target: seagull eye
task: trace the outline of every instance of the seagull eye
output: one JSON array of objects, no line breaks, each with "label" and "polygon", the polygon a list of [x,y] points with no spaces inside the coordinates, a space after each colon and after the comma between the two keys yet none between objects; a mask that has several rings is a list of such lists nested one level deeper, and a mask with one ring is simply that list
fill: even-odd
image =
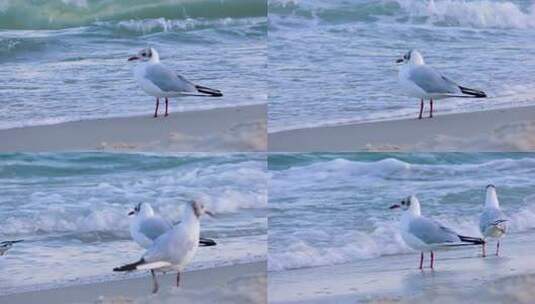
[{"label": "seagull eye", "polygon": [[143,53],[140,55],[145,56],[146,56],[146,53]]},{"label": "seagull eye", "polygon": [[404,205],[405,205],[405,201],[401,201],[401,204]]}]

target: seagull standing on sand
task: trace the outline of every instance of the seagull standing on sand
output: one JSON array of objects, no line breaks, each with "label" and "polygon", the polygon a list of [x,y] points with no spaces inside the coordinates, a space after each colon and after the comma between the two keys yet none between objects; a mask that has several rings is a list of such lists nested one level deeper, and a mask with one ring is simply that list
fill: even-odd
[{"label": "seagull standing on sand", "polygon": [[[146,249],[150,247],[157,238],[166,232],[172,229],[173,226],[166,220],[162,217],[156,214],[155,213],[152,207],[149,203],[139,203],[128,215],[132,217],[130,224],[130,233],[132,238],[137,244]],[[199,245],[203,247],[215,246],[216,242],[210,239],[204,238],[200,238]]]},{"label": "seagull standing on sand", "polygon": [[200,217],[205,213],[213,217],[213,214],[205,209],[204,205],[198,201],[193,201],[186,204],[186,209],[182,221],[177,225],[157,238],[145,253],[139,261],[119,267],[113,269],[113,271],[119,271],[150,270],[153,281],[153,293],[157,292],[159,288],[155,272],[177,271],[176,283],[177,287],[180,285],[180,274],[194,256],[199,246],[200,230]]},{"label": "seagull standing on sand", "polygon": [[400,208],[404,211],[401,220],[401,234],[403,239],[408,246],[421,252],[420,259],[419,270],[423,269],[424,252],[430,252],[430,268],[433,269],[434,261],[434,251],[439,250],[444,250],[453,247],[472,245],[480,245],[484,244],[484,240],[479,238],[463,236],[458,234],[452,230],[431,219],[425,217],[421,215],[419,200],[414,196],[409,196],[398,204],[391,205],[390,209]]},{"label": "seagull standing on sand", "polygon": [[[505,215],[501,210],[499,204],[498,197],[497,199],[496,189],[494,185],[488,185],[486,188],[486,198],[485,203],[484,210],[480,217],[480,221],[479,226],[481,232],[485,240],[489,238],[497,239],[496,256],[499,256],[500,240],[507,232],[507,219]],[[486,255],[485,248],[485,244],[483,244],[482,249],[482,256],[485,257]]]},{"label": "seagull standing on sand", "polygon": [[165,98],[165,116],[168,116],[168,98],[184,95],[195,96],[205,96],[220,97],[224,95],[220,91],[195,84],[160,63],[158,52],[153,48],[146,48],[139,51],[137,55],[129,58],[128,61],[137,60],[141,62],[134,68],[134,77],[144,92],[152,96],[156,97],[156,105],[154,117],[158,116],[159,98]]},{"label": "seagull standing on sand", "polygon": [[420,98],[420,108],[419,119],[422,119],[424,104],[424,99],[430,99],[430,107],[429,118],[433,118],[433,100],[455,97],[466,98],[483,98],[487,97],[485,92],[465,87],[459,85],[428,65],[426,65],[422,56],[417,50],[411,50],[395,62],[402,65],[399,70],[399,81],[402,87],[409,96]]},{"label": "seagull standing on sand", "polygon": [[12,244],[18,243],[24,241],[22,240],[15,240],[11,241],[4,241],[0,242],[0,256],[2,256],[14,245]]}]

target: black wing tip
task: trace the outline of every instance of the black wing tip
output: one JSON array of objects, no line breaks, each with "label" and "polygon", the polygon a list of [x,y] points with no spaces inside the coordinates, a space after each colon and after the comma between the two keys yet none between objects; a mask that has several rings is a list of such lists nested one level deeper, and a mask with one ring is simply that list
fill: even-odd
[{"label": "black wing tip", "polygon": [[476,237],[470,237],[466,236],[458,235],[461,241],[471,243],[475,245],[482,245],[486,243],[484,239]]},{"label": "black wing tip", "polygon": [[144,264],[145,263],[144,259],[142,259],[137,262],[113,268],[113,271],[116,272],[123,272],[136,270],[138,265]]},{"label": "black wing tip", "polygon": [[463,94],[465,94],[473,96],[475,98],[486,98],[487,96],[488,95],[484,92],[479,90],[467,88],[465,87],[459,86],[460,89]]},{"label": "black wing tip", "polygon": [[198,85],[196,85],[195,88],[201,93],[206,94],[213,97],[222,97],[223,95],[221,91],[219,90],[206,87]]},{"label": "black wing tip", "polygon": [[199,243],[200,246],[205,247],[216,246],[217,244],[214,240],[205,238],[200,238]]}]

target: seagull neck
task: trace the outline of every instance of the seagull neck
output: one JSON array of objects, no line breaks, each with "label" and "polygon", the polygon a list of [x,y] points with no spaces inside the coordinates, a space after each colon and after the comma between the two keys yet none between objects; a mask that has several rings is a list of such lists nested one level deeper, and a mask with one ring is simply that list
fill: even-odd
[{"label": "seagull neck", "polygon": [[421,214],[421,212],[420,205],[417,199],[412,199],[411,202],[409,209],[406,211],[410,214],[414,216],[420,216]]},{"label": "seagull neck", "polygon": [[488,188],[486,194],[485,207],[488,207],[499,208],[499,203],[496,192],[494,188]]},{"label": "seagull neck", "polygon": [[187,225],[195,224],[199,224],[199,219],[191,206],[188,206],[186,211],[182,220],[183,223]]}]

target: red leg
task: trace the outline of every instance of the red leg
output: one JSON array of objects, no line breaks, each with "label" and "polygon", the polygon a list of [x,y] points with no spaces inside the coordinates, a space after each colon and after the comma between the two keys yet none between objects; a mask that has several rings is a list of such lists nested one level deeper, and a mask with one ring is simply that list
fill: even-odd
[{"label": "red leg", "polygon": [[424,253],[422,251],[421,253],[420,260],[420,264],[419,269],[422,270],[423,268]]},{"label": "red leg", "polygon": [[165,98],[165,116],[168,116],[168,98]]},{"label": "red leg", "polygon": [[153,117],[156,118],[158,113],[159,102],[159,98],[157,98],[156,101],[156,105],[154,115]]},{"label": "red leg", "polygon": [[176,286],[179,287],[180,279],[180,272],[177,272],[176,282]]},{"label": "red leg", "polygon": [[432,250],[431,252],[431,257],[430,264],[430,268],[433,269],[434,261],[434,254]]},{"label": "red leg", "polygon": [[432,118],[433,116],[433,99],[430,99],[430,113],[429,118]]},{"label": "red leg", "polygon": [[423,110],[424,106],[424,101],[422,97],[420,107],[420,111],[418,119],[422,119]]},{"label": "red leg", "polygon": [[499,255],[500,241],[498,240],[497,242],[496,255],[496,256],[500,256]]},{"label": "red leg", "polygon": [[486,257],[486,244],[483,244],[482,247],[482,257]]}]

